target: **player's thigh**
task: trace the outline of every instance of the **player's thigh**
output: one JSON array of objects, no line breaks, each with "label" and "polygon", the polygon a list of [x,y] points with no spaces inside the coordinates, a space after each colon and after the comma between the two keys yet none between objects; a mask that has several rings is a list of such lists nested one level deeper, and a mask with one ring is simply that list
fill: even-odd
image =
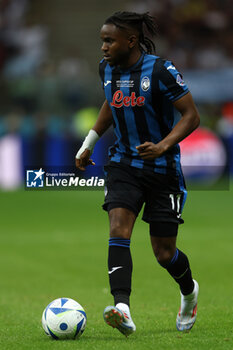
[{"label": "player's thigh", "polygon": [[147,191],[144,211],[142,219],[148,223],[153,222],[171,222],[181,224],[184,222],[181,216],[185,201],[186,197],[184,192],[177,186],[177,188],[173,188],[169,190],[169,188],[164,190],[159,188],[154,187]]},{"label": "player's thigh", "polygon": [[186,191],[180,189],[179,183],[177,178],[166,177],[165,175],[160,175],[160,178],[156,175],[159,179],[156,184],[156,176],[155,179],[154,186],[147,188],[146,195],[145,206],[143,216],[143,220],[149,223],[154,222],[161,222],[175,223],[180,224],[184,222],[181,216],[185,201],[186,197]]},{"label": "player's thigh", "polygon": [[106,173],[106,177],[105,186],[106,184],[105,193],[105,198],[103,206],[103,209],[109,212],[113,209],[118,208],[123,208],[134,213],[136,217],[139,213],[141,209],[144,202],[144,192],[141,186],[140,182],[135,174],[135,170],[131,167],[115,164],[117,165],[109,165],[105,167]]}]

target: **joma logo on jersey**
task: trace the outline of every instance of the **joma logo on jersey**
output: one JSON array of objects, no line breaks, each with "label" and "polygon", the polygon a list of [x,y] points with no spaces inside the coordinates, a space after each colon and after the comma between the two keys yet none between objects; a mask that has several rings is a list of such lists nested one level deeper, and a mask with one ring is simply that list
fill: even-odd
[{"label": "joma logo on jersey", "polygon": [[118,90],[114,93],[113,98],[113,99],[111,103],[111,106],[118,108],[121,108],[122,106],[129,107],[129,106],[133,107],[138,106],[140,107],[144,105],[145,101],[145,97],[142,96],[136,97],[135,92],[133,92],[132,91],[131,96],[127,96],[123,97],[123,92],[120,90]]}]

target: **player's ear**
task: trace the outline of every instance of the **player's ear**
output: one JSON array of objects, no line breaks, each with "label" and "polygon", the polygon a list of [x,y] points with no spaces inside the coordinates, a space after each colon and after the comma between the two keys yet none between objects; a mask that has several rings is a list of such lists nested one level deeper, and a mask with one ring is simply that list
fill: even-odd
[{"label": "player's ear", "polygon": [[128,38],[129,42],[129,48],[132,48],[136,45],[137,41],[137,36],[133,34]]}]

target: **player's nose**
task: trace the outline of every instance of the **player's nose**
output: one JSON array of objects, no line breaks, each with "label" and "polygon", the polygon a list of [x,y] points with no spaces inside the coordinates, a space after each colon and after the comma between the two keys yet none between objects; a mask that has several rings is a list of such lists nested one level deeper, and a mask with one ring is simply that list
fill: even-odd
[{"label": "player's nose", "polygon": [[105,43],[103,43],[101,49],[104,53],[107,52],[108,48],[107,44]]}]

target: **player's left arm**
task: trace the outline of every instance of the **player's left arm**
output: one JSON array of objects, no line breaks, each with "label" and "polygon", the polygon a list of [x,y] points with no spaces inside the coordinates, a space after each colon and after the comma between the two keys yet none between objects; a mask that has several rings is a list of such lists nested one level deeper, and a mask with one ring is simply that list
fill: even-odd
[{"label": "player's left arm", "polygon": [[191,93],[189,92],[184,96],[174,102],[173,103],[174,107],[180,112],[182,116],[180,120],[168,135],[162,140],[159,143],[155,144],[151,142],[146,142],[136,147],[142,159],[153,159],[161,156],[172,147],[180,142],[189,135],[199,126],[200,122],[200,117],[196,107],[193,100]]}]

